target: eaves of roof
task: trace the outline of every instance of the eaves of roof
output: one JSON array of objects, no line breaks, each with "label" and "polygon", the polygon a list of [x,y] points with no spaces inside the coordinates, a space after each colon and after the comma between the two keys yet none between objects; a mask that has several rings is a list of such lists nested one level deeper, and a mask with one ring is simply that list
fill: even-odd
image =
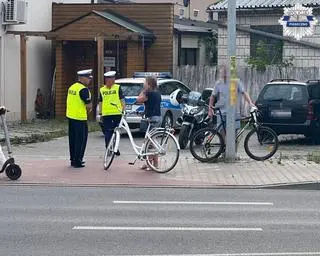
[{"label": "eaves of roof", "polygon": [[217,31],[211,28],[206,27],[190,26],[178,24],[174,24],[174,29],[177,31],[184,33],[201,33],[206,34],[215,33],[216,35]]},{"label": "eaves of roof", "polygon": [[[320,7],[320,2],[316,0],[302,0],[304,1],[298,0],[236,0],[236,8],[239,9],[248,9],[246,10],[255,9],[270,9],[287,7],[291,7],[295,5],[297,3],[301,3],[305,6],[312,7]],[[215,11],[226,11],[228,7],[228,0],[222,0],[217,3],[210,5],[207,9],[208,12]]]},{"label": "eaves of roof", "polygon": [[88,16],[89,15],[93,14],[101,17],[108,21],[110,21],[117,24],[122,27],[127,29],[132,32],[136,33],[142,36],[143,36],[144,40],[152,40],[156,37],[155,36],[153,32],[142,25],[117,13],[110,10],[107,10],[103,11],[93,11],[83,15],[73,20],[54,29],[50,32],[57,32],[61,29],[74,23]]}]

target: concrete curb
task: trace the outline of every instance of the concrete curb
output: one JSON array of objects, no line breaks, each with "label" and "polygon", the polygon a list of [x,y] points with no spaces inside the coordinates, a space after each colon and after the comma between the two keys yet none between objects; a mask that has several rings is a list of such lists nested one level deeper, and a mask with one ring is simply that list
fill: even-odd
[{"label": "concrete curb", "polygon": [[9,183],[1,183],[0,186],[28,186],[32,187],[34,186],[57,187],[93,187],[91,188],[98,187],[104,187],[108,188],[112,187],[117,188],[121,187],[134,188],[165,188],[188,189],[239,189],[243,190],[254,189],[286,189],[309,190],[320,190],[320,182],[293,183],[288,183],[264,185],[184,185],[178,184],[162,185],[128,184],[124,183],[112,184],[74,184],[52,183],[18,183],[14,181],[9,181]]},{"label": "concrete curb", "polygon": [[313,182],[296,183],[280,184],[271,185],[265,188],[269,189],[289,189],[294,190],[292,189],[303,190],[320,190],[320,181],[315,181]]}]

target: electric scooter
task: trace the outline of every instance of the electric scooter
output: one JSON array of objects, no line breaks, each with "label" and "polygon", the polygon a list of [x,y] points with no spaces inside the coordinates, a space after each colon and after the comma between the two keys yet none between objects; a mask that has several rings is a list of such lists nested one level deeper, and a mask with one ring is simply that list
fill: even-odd
[{"label": "electric scooter", "polygon": [[22,172],[20,166],[16,164],[15,163],[14,156],[13,158],[10,140],[8,130],[5,116],[6,112],[9,112],[4,107],[0,107],[0,116],[4,131],[5,138],[8,155],[7,159],[3,165],[0,171],[0,173],[5,172],[8,178],[12,180],[16,180],[20,178]]}]

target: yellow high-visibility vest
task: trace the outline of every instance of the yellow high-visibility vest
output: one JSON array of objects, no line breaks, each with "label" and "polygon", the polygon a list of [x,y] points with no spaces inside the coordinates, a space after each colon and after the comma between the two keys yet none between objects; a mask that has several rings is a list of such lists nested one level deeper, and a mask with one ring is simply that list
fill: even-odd
[{"label": "yellow high-visibility vest", "polygon": [[[81,99],[80,95],[80,91],[86,87],[82,84],[78,82],[72,85],[68,90],[66,112],[66,116],[69,118],[77,120],[87,120],[87,111],[85,102]],[[89,94],[90,96],[90,91]]]},{"label": "yellow high-visibility vest", "polygon": [[[120,115],[121,111],[118,109],[122,110],[122,106],[121,101],[119,97],[119,93],[120,85],[116,84],[113,84],[111,88],[107,88],[106,85],[99,89],[102,97],[102,116],[116,115]],[[112,103],[116,105],[116,106],[110,104]]]}]

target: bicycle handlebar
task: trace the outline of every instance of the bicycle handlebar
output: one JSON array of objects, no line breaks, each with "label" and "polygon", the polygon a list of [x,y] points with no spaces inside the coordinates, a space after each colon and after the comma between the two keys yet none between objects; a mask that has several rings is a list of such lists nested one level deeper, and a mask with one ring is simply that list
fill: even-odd
[{"label": "bicycle handlebar", "polygon": [[[250,107],[250,111],[251,117],[246,117],[240,120],[250,120],[250,118],[253,118],[256,123],[257,121],[257,117],[259,112],[260,112],[258,108],[254,105],[251,105]],[[219,111],[218,112],[219,116],[222,116],[222,114],[220,110],[220,107],[215,107],[207,105],[209,104],[205,104],[203,105],[209,108],[210,109]]]},{"label": "bicycle handlebar", "polygon": [[255,106],[251,106],[250,109],[250,113],[257,112],[259,111],[257,107]]},{"label": "bicycle handlebar", "polygon": [[[252,105],[251,107],[250,105],[250,113],[257,112],[259,112],[259,110],[256,106]],[[220,111],[220,107],[214,107],[207,104],[204,104],[205,106],[212,109],[212,110],[216,110]]]},{"label": "bicycle handlebar", "polygon": [[[143,116],[143,112],[137,111],[127,111],[123,109],[123,110],[118,107],[115,103],[110,103],[111,105],[116,107],[122,114],[122,115],[126,115],[128,113],[132,114],[132,113]],[[134,103],[130,104],[126,104],[129,105],[134,105]]]}]

